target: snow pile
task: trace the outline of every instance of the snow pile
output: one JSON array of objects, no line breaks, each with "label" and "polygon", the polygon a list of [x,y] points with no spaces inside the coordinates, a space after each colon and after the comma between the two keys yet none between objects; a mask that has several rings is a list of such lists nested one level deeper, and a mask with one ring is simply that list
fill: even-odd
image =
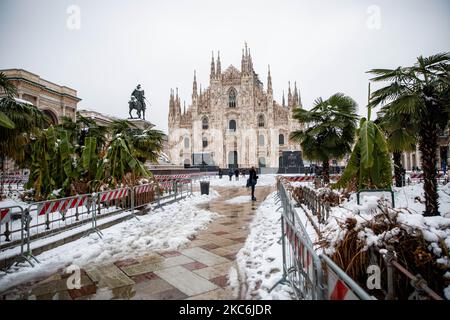
[{"label": "snow pile", "polygon": [[199,208],[197,205],[209,201],[218,197],[218,193],[213,190],[209,195],[201,195],[195,192],[193,196],[155,210],[144,216],[139,216],[139,221],[133,218],[103,230],[103,238],[99,238],[98,234],[94,234],[45,252],[36,257],[41,263],[33,268],[24,264],[9,273],[0,272],[0,292],[20,283],[26,282],[39,277],[48,276],[69,265],[73,264],[82,268],[88,265],[107,263],[142,256],[154,250],[174,250],[188,243],[190,238],[212,221],[218,214]]},{"label": "snow pile", "polygon": [[[450,271],[450,196],[447,192],[448,186],[440,186],[439,197],[441,216],[423,217],[424,206],[423,185],[419,184],[396,189],[394,195],[396,204],[395,210],[384,205],[384,201],[381,196],[366,195],[361,198],[361,204],[357,205],[356,194],[352,194],[349,200],[337,207],[332,207],[329,219],[323,227],[323,233],[324,252],[331,257],[338,251],[357,246],[356,250],[366,251],[371,245],[382,249],[391,244],[410,264],[407,269],[417,269],[425,278],[433,275],[433,279],[426,279],[441,284],[445,283],[444,273]],[[447,286],[445,293],[447,295],[450,290]],[[424,269],[426,264],[430,269]]]},{"label": "snow pile", "polygon": [[229,199],[225,201],[224,202],[228,204],[239,204],[249,202],[251,200],[250,196],[246,195],[247,196],[239,196]]},{"label": "snow pile", "polygon": [[[276,192],[274,192],[261,204],[251,225],[251,231],[244,246],[237,254],[237,264],[240,277],[246,284],[247,288],[243,288],[243,299],[265,299],[270,300],[287,299],[291,299],[291,288],[286,285],[277,285],[269,294],[269,290],[282,278],[282,246],[276,242],[280,239],[281,234],[280,221],[279,221],[281,213],[276,211],[275,198]],[[237,283],[230,280],[230,286],[236,290]],[[236,279],[235,274],[230,274],[230,279]]]}]

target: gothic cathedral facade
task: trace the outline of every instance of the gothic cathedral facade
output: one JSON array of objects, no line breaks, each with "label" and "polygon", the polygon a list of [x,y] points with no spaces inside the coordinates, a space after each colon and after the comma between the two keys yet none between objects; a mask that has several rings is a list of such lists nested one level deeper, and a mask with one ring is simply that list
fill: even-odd
[{"label": "gothic cathedral facade", "polygon": [[292,93],[289,83],[287,105],[284,98],[281,104],[275,101],[273,97],[272,81],[269,67],[266,91],[253,67],[252,58],[250,52],[246,45],[242,51],[241,66],[240,70],[231,65],[222,72],[220,55],[215,63],[213,55],[211,63],[210,82],[209,88],[198,90],[196,76],[194,71],[192,98],[192,103],[189,107],[182,110],[178,91],[171,90],[169,105],[168,125],[169,129],[168,142],[172,164],[181,165],[198,165],[202,163],[218,166],[222,168],[233,167],[264,167],[277,168],[281,165],[283,151],[300,151],[300,145],[289,141],[289,136],[292,131],[301,129],[301,125],[291,116],[293,108],[301,107],[301,100],[296,84]]}]

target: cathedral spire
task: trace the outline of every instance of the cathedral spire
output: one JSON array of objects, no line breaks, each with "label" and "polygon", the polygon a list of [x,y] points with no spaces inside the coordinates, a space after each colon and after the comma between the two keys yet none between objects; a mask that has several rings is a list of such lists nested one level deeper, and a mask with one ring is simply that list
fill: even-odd
[{"label": "cathedral spire", "polygon": [[180,99],[178,93],[178,88],[176,88],[176,96],[175,100],[176,104],[176,110],[177,114],[181,114],[181,106]]},{"label": "cathedral spire", "polygon": [[253,65],[250,51],[250,47],[248,50],[248,70],[250,74],[253,70]]},{"label": "cathedral spire", "polygon": [[210,79],[214,79],[215,77],[215,66],[214,57],[214,53],[212,52],[211,68],[210,77]]},{"label": "cathedral spire", "polygon": [[170,91],[169,108],[169,117],[173,117],[174,116],[176,112],[175,107],[174,97],[173,93],[173,89],[171,87]]},{"label": "cathedral spire", "polygon": [[300,90],[298,90],[298,101],[299,107],[302,107],[302,103],[301,98]]},{"label": "cathedral spire", "polygon": [[194,70],[194,74],[193,87],[192,97],[196,97],[197,95],[197,85],[196,74],[196,70]]},{"label": "cathedral spire", "polygon": [[291,107],[292,105],[292,96],[290,84],[290,80],[288,83],[288,107]]},{"label": "cathedral spire", "polygon": [[219,80],[221,76],[221,68],[220,55],[220,51],[218,51],[217,64],[216,72],[216,76]]},{"label": "cathedral spire", "polygon": [[282,102],[282,106],[285,107],[285,98],[284,91],[283,89]]},{"label": "cathedral spire", "polygon": [[294,88],[293,103],[294,106],[298,106],[299,104],[299,100],[297,86],[295,81]]},{"label": "cathedral spire", "polygon": [[268,65],[268,70],[267,87],[267,93],[271,95],[273,94],[272,85],[272,80],[270,70],[270,65]]},{"label": "cathedral spire", "polygon": [[241,71],[243,74],[246,72],[245,68],[246,70],[245,65],[245,61],[246,61],[244,53],[244,49],[242,49],[241,67]]}]

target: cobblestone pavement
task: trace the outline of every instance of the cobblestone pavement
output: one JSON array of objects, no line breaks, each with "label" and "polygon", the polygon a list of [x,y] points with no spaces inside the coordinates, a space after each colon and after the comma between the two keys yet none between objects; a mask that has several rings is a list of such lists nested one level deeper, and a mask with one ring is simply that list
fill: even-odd
[{"label": "cobblestone pavement", "polygon": [[[175,251],[150,252],[145,256],[102,265],[89,266],[81,271],[81,289],[67,290],[67,279],[68,275],[62,272],[53,275],[45,279],[41,279],[18,286],[1,295],[0,299],[165,299],[236,299],[238,295],[233,293],[228,287],[228,276],[229,270],[235,263],[235,256],[245,243],[249,230],[249,224],[252,220],[257,208],[273,189],[273,187],[257,187],[255,193],[258,201],[252,203],[247,188],[224,188],[214,187],[219,192],[220,197],[199,207],[218,213],[222,216],[210,223],[206,230],[199,231],[197,235],[187,246]],[[244,195],[248,195],[248,201],[236,204],[229,203],[225,200]]]}]

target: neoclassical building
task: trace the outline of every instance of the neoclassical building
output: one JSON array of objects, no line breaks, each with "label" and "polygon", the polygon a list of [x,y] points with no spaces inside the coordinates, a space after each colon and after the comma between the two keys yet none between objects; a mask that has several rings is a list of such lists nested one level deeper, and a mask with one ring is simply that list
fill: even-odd
[{"label": "neoclassical building", "polygon": [[22,69],[7,69],[5,70],[0,70],[16,86],[18,98],[26,101],[37,107],[47,115],[54,124],[58,124],[62,116],[66,116],[75,120],[77,108],[77,104],[82,100],[77,97],[77,91],[66,86],[62,86],[43,79],[38,75]]},{"label": "neoclassical building", "polygon": [[283,161],[283,151],[300,151],[300,146],[289,141],[289,133],[300,128],[300,124],[292,118],[292,108],[301,107],[300,95],[296,83],[292,92],[289,84],[287,101],[286,105],[283,91],[283,100],[281,104],[275,101],[273,95],[272,80],[269,67],[267,78],[267,84],[266,89],[258,74],[254,70],[250,51],[245,44],[242,54],[240,70],[232,65],[222,71],[220,55],[217,56],[217,62],[212,56],[209,86],[202,91],[201,84],[198,90],[195,70],[193,83],[191,104],[186,108],[185,104],[182,110],[178,89],[170,93],[168,122],[169,132],[169,146],[171,161],[177,165],[187,164],[194,165],[205,163],[219,166],[223,168],[232,166],[245,167],[253,166],[278,168]]}]

